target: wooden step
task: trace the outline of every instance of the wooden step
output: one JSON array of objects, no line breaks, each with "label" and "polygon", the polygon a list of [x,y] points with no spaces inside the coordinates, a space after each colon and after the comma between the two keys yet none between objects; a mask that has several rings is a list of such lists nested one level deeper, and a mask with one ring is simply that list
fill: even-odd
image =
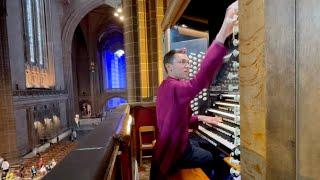
[{"label": "wooden step", "polygon": [[177,172],[171,176],[170,175],[169,180],[209,180],[208,176],[203,172],[201,168],[193,168],[189,169],[181,169]]}]

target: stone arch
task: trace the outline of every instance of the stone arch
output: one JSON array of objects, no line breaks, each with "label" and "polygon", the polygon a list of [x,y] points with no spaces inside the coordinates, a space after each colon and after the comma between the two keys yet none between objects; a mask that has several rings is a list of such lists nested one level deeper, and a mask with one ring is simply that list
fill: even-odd
[{"label": "stone arch", "polygon": [[105,101],[104,105],[106,105],[107,102],[113,98],[121,98],[127,101],[128,103],[128,98],[127,100],[126,95],[118,94],[113,94],[109,96],[107,96],[107,99],[106,97]]},{"label": "stone arch", "polygon": [[67,106],[67,119],[72,119],[74,112],[75,106],[78,105],[74,103],[74,93],[72,79],[72,70],[71,72],[72,64],[71,54],[72,50],[72,41],[75,30],[78,25],[85,15],[86,15],[91,11],[100,6],[105,5],[113,7],[116,7],[116,0],[106,0],[108,1],[102,0],[88,0],[84,1],[72,1],[72,3],[68,5],[68,9],[71,11],[67,11],[64,17],[64,25],[62,29],[62,54],[63,60],[64,82],[65,87],[68,91],[68,97],[69,95]]},{"label": "stone arch", "polygon": [[119,90],[121,91],[110,92],[106,92],[99,98],[100,100],[98,108],[99,110],[103,110],[102,109],[108,100],[115,97],[118,97],[128,100],[127,97],[128,99],[127,95],[127,91],[125,90]]}]

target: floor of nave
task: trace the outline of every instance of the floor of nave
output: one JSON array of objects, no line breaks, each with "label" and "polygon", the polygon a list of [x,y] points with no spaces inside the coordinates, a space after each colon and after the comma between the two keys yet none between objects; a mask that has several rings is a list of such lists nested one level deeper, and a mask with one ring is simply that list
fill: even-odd
[{"label": "floor of nave", "polygon": [[[71,142],[68,136],[67,138],[62,140],[58,143],[51,144],[51,145],[48,149],[43,152],[40,153],[40,156],[34,156],[30,158],[25,158],[21,159],[21,165],[17,164],[18,165],[12,165],[11,164],[9,174],[10,172],[10,178],[13,179],[32,179],[32,177],[31,168],[32,166],[36,167],[37,171],[36,175],[33,179],[41,179],[45,174],[40,172],[39,162],[40,158],[41,157],[42,157],[42,161],[44,165],[49,165],[53,159],[55,160],[57,164],[76,147],[77,144],[79,139],[81,139],[89,133],[91,131],[85,130],[80,130],[78,131],[77,132],[77,138],[78,140],[72,141]],[[0,171],[0,177],[2,174],[1,169]]]},{"label": "floor of nave", "polygon": [[32,176],[31,171],[31,167],[34,166],[37,168],[37,172],[36,179],[40,179],[46,174],[41,174],[39,170],[40,169],[38,166],[39,160],[41,156],[42,157],[44,165],[49,164],[52,160],[53,158],[57,163],[57,164],[77,145],[78,141],[72,141],[74,142],[68,141],[63,141],[52,145],[44,152],[40,153],[40,157],[39,156],[35,156],[31,158],[24,159],[23,162],[24,167],[22,173],[23,180],[24,179],[31,179]]}]

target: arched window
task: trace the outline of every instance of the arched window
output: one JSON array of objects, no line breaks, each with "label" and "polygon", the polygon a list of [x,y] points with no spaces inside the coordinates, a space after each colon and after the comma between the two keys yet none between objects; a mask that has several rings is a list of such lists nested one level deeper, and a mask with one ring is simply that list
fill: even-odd
[{"label": "arched window", "polygon": [[119,97],[115,97],[110,99],[109,99],[106,104],[106,110],[108,109],[112,109],[117,107],[122,104],[127,103],[127,102],[128,101],[123,98]]},{"label": "arched window", "polygon": [[46,41],[46,27],[44,7],[45,7],[44,2],[43,0],[23,0],[23,10],[24,20],[25,38],[26,60],[27,63],[36,66],[43,67],[45,64],[46,56],[47,52]]},{"label": "arched window", "polygon": [[105,50],[102,54],[103,69],[104,75],[104,90],[121,89],[125,89],[126,87],[126,67],[124,50],[120,49],[114,52],[113,52],[109,50]]}]

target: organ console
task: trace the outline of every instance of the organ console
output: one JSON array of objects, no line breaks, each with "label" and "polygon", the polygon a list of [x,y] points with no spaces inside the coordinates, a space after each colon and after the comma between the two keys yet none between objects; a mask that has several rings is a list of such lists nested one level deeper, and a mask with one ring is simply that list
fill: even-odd
[{"label": "organ console", "polygon": [[[239,52],[238,48],[239,42],[238,38],[239,29],[237,23],[236,24],[233,29],[233,34],[229,44],[229,53],[224,58],[224,64],[216,78],[212,84],[208,89],[203,89],[191,102],[191,108],[194,115],[203,114],[213,116],[217,116],[222,118],[222,122],[216,125],[213,125],[204,123],[200,123],[196,132],[197,135],[204,139],[222,152],[225,156],[225,162],[230,165],[230,174],[235,178],[240,177],[240,153],[241,155],[240,146],[240,106],[239,102],[240,98],[239,91],[239,78],[238,74],[239,66],[239,60],[238,62]],[[194,76],[199,69],[200,63],[204,56],[204,52],[199,52],[197,53],[193,52],[188,54],[190,61],[190,66],[189,74],[190,78]],[[231,21],[238,21],[236,17]]]}]

